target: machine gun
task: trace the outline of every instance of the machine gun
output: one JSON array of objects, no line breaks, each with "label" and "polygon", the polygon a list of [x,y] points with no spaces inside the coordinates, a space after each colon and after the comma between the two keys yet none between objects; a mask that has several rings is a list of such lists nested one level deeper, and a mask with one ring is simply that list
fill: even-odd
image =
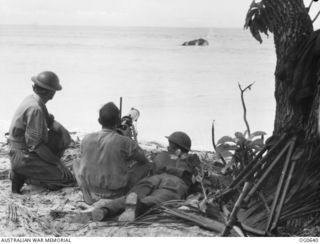
[{"label": "machine gun", "polygon": [[117,129],[120,134],[130,137],[132,139],[137,142],[137,132],[136,125],[135,125],[140,115],[140,111],[134,108],[131,108],[127,115],[126,115],[121,118],[121,122],[118,128]]},{"label": "machine gun", "polygon": [[121,120],[120,124],[117,128],[117,132],[122,135],[127,136],[133,140],[137,142],[137,134],[136,123],[140,115],[140,113],[138,109],[132,108],[130,110],[127,115],[126,115],[122,117],[122,97],[120,97],[120,114]]}]

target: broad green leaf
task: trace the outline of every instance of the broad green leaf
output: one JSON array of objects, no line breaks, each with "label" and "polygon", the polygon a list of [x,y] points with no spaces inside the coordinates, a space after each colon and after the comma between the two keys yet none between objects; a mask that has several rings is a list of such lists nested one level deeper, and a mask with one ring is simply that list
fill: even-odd
[{"label": "broad green leaf", "polygon": [[244,135],[242,134],[244,133],[238,132],[235,133],[236,138],[241,139],[245,139]]},{"label": "broad green leaf", "polygon": [[227,151],[232,150],[236,150],[237,148],[237,146],[235,145],[225,144],[221,144],[216,147],[222,150],[229,150]]},{"label": "broad green leaf", "polygon": [[263,147],[264,145],[264,144],[263,140],[259,138],[260,139],[253,140],[250,144],[250,145],[255,146]]},{"label": "broad green leaf", "polygon": [[235,163],[235,162],[233,159],[229,161],[221,171],[222,174],[225,174],[229,168],[231,168]]},{"label": "broad green leaf", "polygon": [[263,147],[256,145],[252,145],[252,148],[256,150],[256,151],[260,151]]},{"label": "broad green leaf", "polygon": [[197,183],[198,182],[202,182],[203,179],[202,178],[200,175],[197,175],[195,179]]},{"label": "broad green leaf", "polygon": [[227,142],[231,142],[235,143],[235,141],[232,137],[228,136],[224,136],[218,140],[217,144],[222,144]]},{"label": "broad green leaf", "polygon": [[217,155],[224,157],[232,157],[233,155],[230,151],[221,149],[219,148],[217,148],[216,151]]},{"label": "broad green leaf", "polygon": [[250,139],[251,139],[257,136],[262,136],[266,135],[266,132],[262,131],[257,131],[252,133],[251,132]]}]

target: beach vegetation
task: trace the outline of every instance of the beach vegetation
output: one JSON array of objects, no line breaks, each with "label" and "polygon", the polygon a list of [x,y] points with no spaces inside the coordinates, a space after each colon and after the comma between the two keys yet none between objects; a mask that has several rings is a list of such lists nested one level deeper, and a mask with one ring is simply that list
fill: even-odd
[{"label": "beach vegetation", "polygon": [[224,158],[227,163],[221,171],[222,174],[230,173],[234,177],[238,175],[257,154],[262,150],[265,145],[265,141],[264,138],[267,132],[262,131],[258,131],[254,132],[249,135],[247,131],[243,132],[245,133],[239,132],[235,132],[234,137],[226,136],[220,138],[217,142],[216,153]]},{"label": "beach vegetation", "polygon": [[[304,1],[300,0],[262,0],[257,2],[253,1],[248,10],[244,27],[249,29],[254,38],[261,44],[263,42],[261,34],[272,35],[277,59],[275,70],[275,91],[276,109],[273,134],[267,141],[264,147],[253,158],[247,157],[246,165],[238,174],[220,197],[226,202],[226,196],[237,197],[227,221],[227,226],[221,235],[227,235],[235,224],[239,223],[244,230],[256,235],[278,235],[282,231],[292,233],[300,229],[319,224],[320,208],[320,163],[319,113],[320,89],[319,83],[320,65],[320,30],[314,30],[313,24],[319,15],[311,16],[310,11],[311,7],[315,1],[311,0],[309,6],[305,6]],[[245,135],[238,134],[237,141]],[[225,137],[222,144],[228,143]]]}]

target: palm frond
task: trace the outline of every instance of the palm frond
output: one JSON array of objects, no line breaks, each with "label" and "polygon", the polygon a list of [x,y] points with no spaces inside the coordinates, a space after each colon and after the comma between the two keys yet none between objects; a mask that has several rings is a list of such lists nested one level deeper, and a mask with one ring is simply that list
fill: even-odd
[{"label": "palm frond", "polygon": [[267,8],[263,0],[257,4],[254,0],[251,4],[246,16],[246,18],[244,28],[248,29],[249,28],[254,38],[261,43],[262,43],[262,39],[260,33],[263,33],[268,36],[268,31],[272,32],[273,30],[273,21],[271,17],[273,14],[272,15],[272,10],[271,8]]}]

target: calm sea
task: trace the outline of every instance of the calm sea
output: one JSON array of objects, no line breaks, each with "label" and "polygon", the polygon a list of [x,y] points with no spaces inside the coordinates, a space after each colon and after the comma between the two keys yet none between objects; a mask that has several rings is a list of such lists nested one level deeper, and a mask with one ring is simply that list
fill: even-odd
[{"label": "calm sea", "polygon": [[[58,74],[63,88],[47,105],[50,112],[71,131],[91,132],[100,129],[97,121],[99,108],[105,103],[111,101],[119,105],[119,98],[123,96],[123,110],[125,114],[132,107],[138,108],[141,113],[138,123],[138,139],[143,140],[151,140],[166,143],[165,136],[176,130],[186,131],[191,137],[194,149],[212,149],[211,138],[211,124],[215,119],[216,139],[225,135],[233,135],[235,131],[245,131],[238,81],[243,87],[255,81],[251,90],[245,93],[249,121],[252,131],[263,130],[270,135],[272,131],[275,110],[274,91],[274,79],[275,57],[272,38],[266,39],[261,45],[252,38],[250,32],[240,29],[180,28],[70,27],[36,26],[0,26],[0,80],[1,84],[0,95],[0,133],[5,132],[16,108],[23,98],[30,93],[32,84],[30,77],[44,70],[52,70]],[[201,37],[207,39],[211,45],[203,47],[185,47],[180,45],[185,41]]]}]

